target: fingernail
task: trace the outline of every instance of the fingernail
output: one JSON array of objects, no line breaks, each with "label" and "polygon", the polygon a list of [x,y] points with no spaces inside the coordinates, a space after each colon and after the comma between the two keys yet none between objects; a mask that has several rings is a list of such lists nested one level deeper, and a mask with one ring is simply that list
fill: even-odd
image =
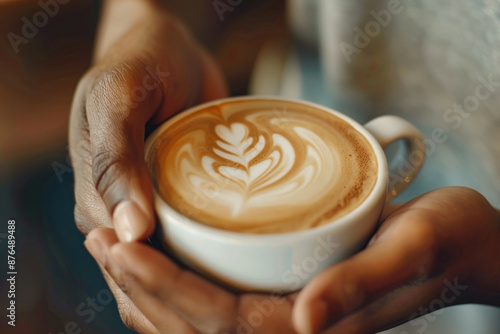
[{"label": "fingernail", "polygon": [[126,201],[118,204],[114,211],[113,218],[115,230],[120,241],[124,242],[128,242],[137,240],[144,236],[146,232],[148,224],[148,219],[146,215],[135,202],[130,201]]},{"label": "fingernail", "polygon": [[88,251],[99,264],[104,265],[105,265],[106,260],[106,256],[103,245],[98,241],[93,239],[87,239],[84,241],[84,245]]}]

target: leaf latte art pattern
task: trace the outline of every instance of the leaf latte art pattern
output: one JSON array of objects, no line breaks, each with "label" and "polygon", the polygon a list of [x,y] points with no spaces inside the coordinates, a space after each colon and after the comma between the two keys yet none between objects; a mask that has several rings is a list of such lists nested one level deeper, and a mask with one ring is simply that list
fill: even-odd
[{"label": "leaf latte art pattern", "polygon": [[[203,156],[202,161],[203,168],[210,180],[217,179],[227,187],[227,200],[232,203],[232,216],[236,216],[244,211],[251,212],[252,207],[258,208],[265,205],[271,201],[278,201],[286,198],[288,203],[294,197],[299,196],[295,193],[301,190],[315,178],[315,174],[319,174],[321,166],[319,159],[321,154],[316,145],[310,144],[308,154],[311,158],[303,169],[294,175],[285,183],[283,179],[293,168],[296,158],[294,147],[289,140],[280,134],[274,134],[270,137],[273,141],[267,142],[264,136],[260,135],[257,140],[248,136],[250,131],[244,124],[234,123],[229,127],[222,125],[217,125],[215,131],[221,140],[216,141],[218,148],[213,148],[213,152],[230,164],[219,165],[216,159],[209,156]],[[190,180],[192,185],[200,191],[200,178],[194,177]],[[269,152],[263,158],[253,162],[256,157],[265,151]],[[297,128],[297,132],[307,133],[307,129]],[[319,142],[319,138],[315,138],[314,134],[309,133],[310,138]]]},{"label": "leaf latte art pattern", "polygon": [[232,105],[199,111],[182,118],[177,124],[166,130],[154,151],[156,155],[154,173],[157,188],[160,194],[173,208],[197,221],[219,228],[248,233],[281,233],[309,228],[320,225],[346,214],[368,195],[376,180],[377,164],[373,153],[365,138],[344,121],[323,111],[298,108],[291,103],[286,113],[275,115],[272,108],[256,105],[251,108],[238,108]]}]

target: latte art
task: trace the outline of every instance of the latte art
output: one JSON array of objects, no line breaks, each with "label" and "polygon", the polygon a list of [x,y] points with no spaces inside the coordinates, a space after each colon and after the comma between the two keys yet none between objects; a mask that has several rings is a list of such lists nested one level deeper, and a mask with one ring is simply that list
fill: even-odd
[{"label": "latte art", "polygon": [[[269,196],[273,196],[273,192],[259,190],[276,184],[293,166],[295,159],[295,153],[291,144],[286,138],[279,134],[273,134],[269,139],[271,143],[266,143],[266,139],[262,134],[257,138],[249,137],[250,130],[246,125],[239,123],[233,123],[229,128],[223,125],[217,125],[214,130],[221,140],[216,140],[217,147],[212,150],[219,158],[226,159],[221,162],[208,155],[202,157],[202,166],[205,171],[195,181],[207,176],[211,178],[203,181],[210,182],[214,179],[219,180],[221,185],[227,185],[226,196],[232,210],[231,216],[235,217],[243,211],[248,210],[253,206],[261,206]],[[253,161],[261,153],[266,149],[271,152],[259,161]],[[204,190],[199,182],[190,182],[199,192]],[[289,152],[284,155],[280,152]]]},{"label": "latte art", "polygon": [[217,228],[248,233],[280,233],[306,229],[326,223],[345,215],[360,204],[370,193],[376,181],[377,165],[375,155],[366,139],[345,121],[324,111],[297,105],[291,102],[280,102],[278,106],[266,100],[241,103],[235,102],[218,105],[189,114],[164,131],[152,152],[156,155],[153,166],[157,190],[167,203],[178,211],[194,220]]}]

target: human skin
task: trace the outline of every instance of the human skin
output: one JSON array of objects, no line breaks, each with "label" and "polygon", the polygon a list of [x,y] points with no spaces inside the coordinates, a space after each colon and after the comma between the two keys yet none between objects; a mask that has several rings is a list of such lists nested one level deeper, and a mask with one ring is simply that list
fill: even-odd
[{"label": "human skin", "polygon": [[[189,270],[181,268],[157,250],[138,242],[120,243],[112,229],[95,229],[87,237],[86,246],[97,261],[127,294],[135,305],[151,323],[154,329],[143,333],[238,333],[239,319],[248,319],[253,312],[262,312],[258,306],[273,300],[273,309],[260,326],[252,329],[258,333],[372,333],[387,329],[425,314],[440,301],[446,306],[468,303],[500,304],[499,274],[500,270],[499,251],[500,226],[498,213],[477,191],[460,187],[449,187],[436,190],[421,196],[403,205],[382,220],[380,226],[364,250],[346,260],[327,269],[312,280],[303,290],[277,299],[265,294],[235,294],[213,284]],[[129,325],[137,330],[135,323],[129,319]]]},{"label": "human skin", "polygon": [[[152,1],[140,0],[110,0],[105,5],[92,67],[82,79],[76,91],[70,119],[70,150],[75,176],[75,219],[78,227],[87,237],[85,244],[98,263],[117,301],[121,316],[127,326],[141,333],[236,333],[241,319],[245,319],[272,296],[264,294],[236,294],[217,286],[191,271],[179,267],[164,254],[140,242],[152,234],[155,224],[152,196],[152,185],[143,160],[144,136],[170,116],[192,105],[226,96],[227,90],[221,74],[207,52],[200,47],[180,21],[165,8]],[[414,312],[441,297],[448,281],[467,287],[446,306],[471,302],[498,305],[500,301],[500,229],[498,212],[478,193],[467,188],[451,187],[433,191],[401,206],[381,221],[377,231],[365,249],[354,256],[329,268],[316,277],[301,291],[275,299],[273,311],[253,333],[316,333],[322,331],[338,333],[368,333],[384,329],[409,320]]]}]

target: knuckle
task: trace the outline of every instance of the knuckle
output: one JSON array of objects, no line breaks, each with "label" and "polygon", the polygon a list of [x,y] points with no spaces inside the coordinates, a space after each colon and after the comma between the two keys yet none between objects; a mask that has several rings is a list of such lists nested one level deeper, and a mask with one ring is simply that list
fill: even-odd
[{"label": "knuckle", "polygon": [[116,155],[107,151],[97,151],[94,155],[92,161],[92,176],[95,188],[102,197],[104,197],[111,187],[119,180],[120,176],[120,168],[119,159],[114,156]]},{"label": "knuckle", "polygon": [[132,77],[132,67],[125,63],[121,63],[105,70],[98,74],[93,75],[93,79],[90,88],[89,97],[91,101],[96,102],[109,95],[117,92],[121,88],[126,88]]},{"label": "knuckle", "polygon": [[119,289],[126,295],[130,297],[133,297],[134,290],[133,287],[135,283],[135,278],[132,276],[123,272],[116,272],[115,270],[113,277],[114,280]]},{"label": "knuckle", "polygon": [[[97,75],[95,75],[88,94],[87,102],[90,107],[99,107],[99,112],[104,112],[108,114],[115,113],[119,110],[134,109],[139,103],[146,102],[151,102],[155,94],[151,94],[158,91],[160,86],[157,77],[151,75],[152,71],[148,69],[141,61],[137,60],[117,64],[103,71]],[[118,104],[121,107],[117,108]]]},{"label": "knuckle", "polygon": [[419,221],[414,230],[414,236],[416,243],[420,249],[429,250],[433,250],[436,245],[436,226],[432,223],[427,220],[423,219]]},{"label": "knuckle", "polygon": [[100,227],[112,227],[109,212],[103,201],[102,197],[98,192],[93,182],[92,173],[91,157],[89,156],[84,162],[80,162],[75,170],[74,195],[75,200],[74,215],[75,222],[79,230],[86,235],[95,228]]},{"label": "knuckle", "polygon": [[119,106],[123,106],[128,107],[131,103],[130,94],[128,93],[130,85],[133,85],[131,78],[134,77],[131,75],[132,69],[126,64],[121,64],[105,70],[94,76],[92,81],[88,89],[86,104],[87,106],[87,111],[90,118],[94,114],[99,117],[106,115],[114,115],[120,110],[127,109]]}]

